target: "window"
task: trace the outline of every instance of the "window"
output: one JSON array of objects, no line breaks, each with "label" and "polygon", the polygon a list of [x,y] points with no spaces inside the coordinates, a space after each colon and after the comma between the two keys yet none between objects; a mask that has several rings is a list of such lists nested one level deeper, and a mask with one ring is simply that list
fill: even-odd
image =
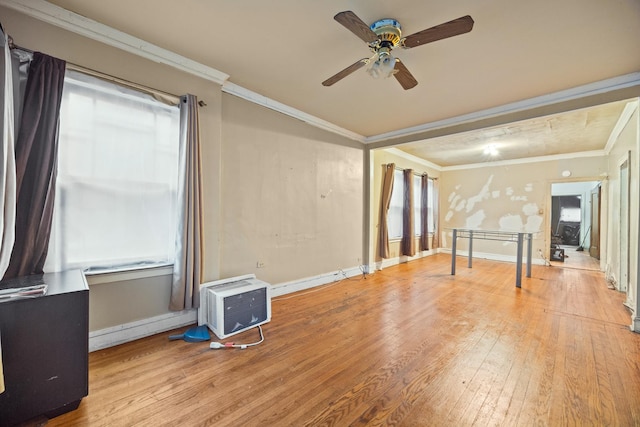
[{"label": "window", "polygon": [[65,79],[61,108],[57,182],[53,225],[45,271],[56,271],[72,268],[103,270],[129,269],[141,266],[172,263],[174,256],[177,209],[178,158],[180,116],[178,107],[164,104],[143,93],[76,72],[67,71]]},{"label": "window", "polygon": [[422,217],[421,213],[422,195],[422,177],[418,175],[413,175],[413,200],[414,222],[414,232],[415,236],[420,236],[422,233]]},{"label": "window", "polygon": [[567,222],[581,222],[581,208],[572,208],[562,207],[560,214],[560,221]]},{"label": "window", "polygon": [[[403,219],[404,179],[402,170],[394,170],[394,180],[388,217],[388,231],[390,239],[398,239],[402,238],[403,230]],[[421,212],[422,196],[421,181],[422,177],[418,175],[414,175],[413,180],[413,199],[414,221],[414,228],[415,236],[420,236],[422,233],[422,217]],[[432,233],[435,228],[433,213],[434,200],[433,197],[433,179],[428,178],[428,210],[429,232]]]},{"label": "window", "polygon": [[434,199],[434,179],[429,178],[427,183],[428,187],[428,225],[429,223],[428,229],[430,233],[433,233],[435,229],[434,212],[434,203],[436,202]]},{"label": "window", "polygon": [[394,170],[394,181],[388,215],[388,229],[389,239],[398,239],[402,237],[403,225],[404,186],[403,170]]}]

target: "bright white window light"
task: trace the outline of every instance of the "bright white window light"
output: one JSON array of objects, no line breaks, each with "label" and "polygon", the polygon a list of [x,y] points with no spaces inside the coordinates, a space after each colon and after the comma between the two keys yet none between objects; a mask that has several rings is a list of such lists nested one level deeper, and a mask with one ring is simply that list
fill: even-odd
[{"label": "bright white window light", "polygon": [[99,271],[130,269],[154,265],[171,264],[174,260],[177,217],[177,200],[180,117],[179,107],[162,104],[150,96],[98,78],[67,70],[61,103],[56,192],[56,203],[45,271],[59,271],[76,268]]}]

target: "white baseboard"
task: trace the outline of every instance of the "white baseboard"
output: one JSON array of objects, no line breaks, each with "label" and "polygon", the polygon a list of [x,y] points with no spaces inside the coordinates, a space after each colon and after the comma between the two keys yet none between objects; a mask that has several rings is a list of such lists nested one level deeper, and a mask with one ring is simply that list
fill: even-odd
[{"label": "white baseboard", "polygon": [[[197,310],[193,309],[161,315],[95,331],[89,332],[89,348],[90,352],[114,346],[184,326],[197,323]],[[363,273],[360,267],[353,267],[298,280],[273,285],[271,289],[271,297],[275,297],[338,281],[346,277],[353,277]]]},{"label": "white baseboard", "polygon": [[[353,277],[363,274],[360,266],[339,270],[332,272],[283,283],[272,285],[271,292],[271,296],[275,297],[292,293],[335,282],[345,278],[346,277]],[[365,271],[368,271],[365,265]]]},{"label": "white baseboard", "polygon": [[114,346],[184,326],[197,323],[197,309],[169,313],[145,319],[95,331],[89,332],[89,352],[90,352]]},{"label": "white baseboard", "polygon": [[640,333],[640,318],[634,316],[633,318],[632,316],[632,321],[630,326],[630,330],[637,333]]},{"label": "white baseboard", "polygon": [[407,256],[403,255],[398,257],[385,259],[381,261],[376,262],[371,266],[369,266],[369,271],[374,271],[379,270],[403,263],[419,259],[424,257],[431,256],[441,251],[441,249],[432,250],[425,251],[419,251],[412,257]]}]

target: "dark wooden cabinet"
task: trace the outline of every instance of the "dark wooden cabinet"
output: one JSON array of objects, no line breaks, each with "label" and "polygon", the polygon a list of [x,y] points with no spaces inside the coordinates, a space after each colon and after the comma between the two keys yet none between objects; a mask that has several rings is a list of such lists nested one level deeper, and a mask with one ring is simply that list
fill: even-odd
[{"label": "dark wooden cabinet", "polygon": [[47,293],[41,297],[0,299],[0,338],[5,388],[5,392],[0,394],[0,426],[10,426],[43,415],[51,418],[77,408],[82,398],[88,394],[88,331],[89,289],[82,271],[73,271],[23,277],[0,282],[0,289],[28,286],[43,283],[47,285]]}]

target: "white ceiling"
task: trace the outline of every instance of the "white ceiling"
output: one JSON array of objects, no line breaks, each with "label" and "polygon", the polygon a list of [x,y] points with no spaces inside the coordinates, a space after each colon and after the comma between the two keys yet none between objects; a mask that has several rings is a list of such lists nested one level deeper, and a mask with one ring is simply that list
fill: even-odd
[{"label": "white ceiling", "polygon": [[[51,0],[54,4],[228,74],[230,82],[364,137],[372,137],[497,107],[640,71],[640,0],[543,0],[531,1],[495,0],[483,1],[411,0],[405,1],[355,0],[348,1],[288,0],[206,0]],[[416,143],[400,148],[443,166],[467,163],[477,155],[478,146],[490,139],[513,148],[511,154],[501,154],[505,159],[601,149],[625,104],[619,103],[601,110],[580,111],[507,126],[503,129],[484,130],[426,142]],[[406,92],[394,79],[374,80],[362,69],[330,87],[321,86],[321,82],[357,60],[370,55],[366,44],[333,19],[335,13],[351,9],[367,24],[382,18],[393,18],[401,22],[404,36],[465,15],[471,15],[475,22],[472,32],[407,50],[394,50],[420,83]]]}]

